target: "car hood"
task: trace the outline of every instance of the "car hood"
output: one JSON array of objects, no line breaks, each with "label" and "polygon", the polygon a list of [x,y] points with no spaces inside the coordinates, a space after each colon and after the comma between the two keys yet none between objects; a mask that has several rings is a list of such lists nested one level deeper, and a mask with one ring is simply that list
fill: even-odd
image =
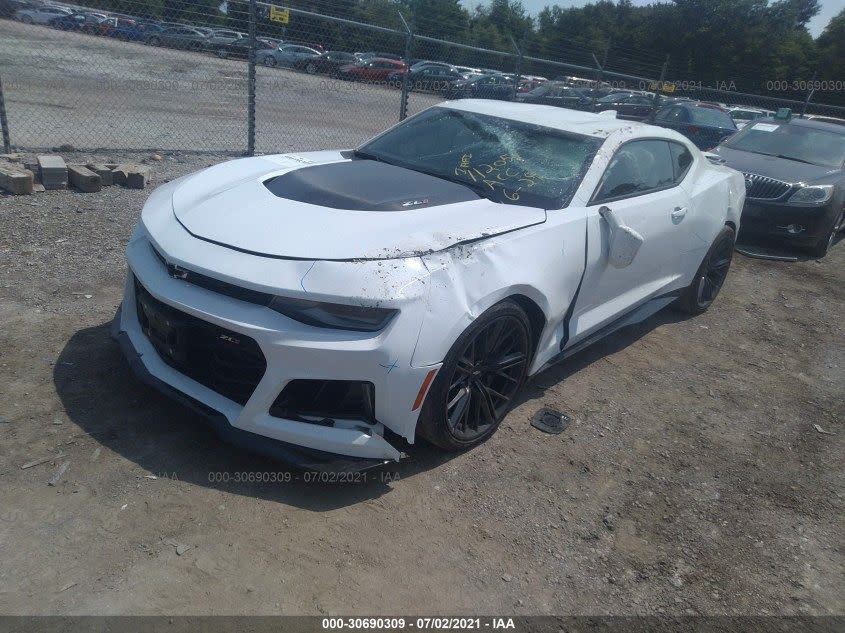
[{"label": "car hood", "polygon": [[839,170],[829,167],[808,164],[786,159],[733,149],[726,146],[719,146],[711,152],[722,158],[727,166],[742,172],[753,173],[791,183],[803,182],[808,183],[827,179],[831,176],[837,174]]},{"label": "car hood", "polygon": [[281,258],[334,260],[381,259],[415,256],[544,222],[547,214],[543,209],[491,202],[459,184],[380,162],[348,158],[336,151],[257,157],[226,162],[181,179],[172,194],[172,209],[180,224],[195,237],[246,252]]}]

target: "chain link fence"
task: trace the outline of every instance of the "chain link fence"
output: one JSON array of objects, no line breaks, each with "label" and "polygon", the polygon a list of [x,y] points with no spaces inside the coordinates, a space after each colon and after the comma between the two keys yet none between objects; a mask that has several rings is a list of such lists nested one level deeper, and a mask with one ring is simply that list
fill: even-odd
[{"label": "chain link fence", "polygon": [[822,86],[822,82],[757,87],[757,91],[742,91],[732,79],[714,86],[677,78],[670,61],[648,53],[609,46],[597,52],[573,44],[551,49],[508,39],[507,43],[474,32],[472,41],[449,41],[433,36],[437,25],[423,16],[403,16],[398,10],[380,25],[345,18],[339,0],[327,1],[325,13],[252,1],[207,2],[189,1],[92,0],[75,4],[26,0],[0,0],[0,107],[5,103],[4,134],[12,145],[26,150],[69,145],[79,149],[171,150],[239,154],[352,147],[405,117],[447,98],[470,97],[543,103],[583,110],[616,109],[624,118],[643,119],[680,98],[747,110],[737,116],[752,118],[786,107],[811,115],[845,118],[843,105],[819,103],[819,95],[845,95],[842,86]]}]

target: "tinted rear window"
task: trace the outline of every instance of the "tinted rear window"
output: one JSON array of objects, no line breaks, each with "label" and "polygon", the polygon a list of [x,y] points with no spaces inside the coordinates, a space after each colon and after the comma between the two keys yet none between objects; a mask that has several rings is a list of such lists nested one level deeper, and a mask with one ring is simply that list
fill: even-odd
[{"label": "tinted rear window", "polygon": [[732,118],[726,113],[712,108],[693,107],[688,109],[690,117],[690,122],[694,125],[731,129],[735,129],[735,125]]}]

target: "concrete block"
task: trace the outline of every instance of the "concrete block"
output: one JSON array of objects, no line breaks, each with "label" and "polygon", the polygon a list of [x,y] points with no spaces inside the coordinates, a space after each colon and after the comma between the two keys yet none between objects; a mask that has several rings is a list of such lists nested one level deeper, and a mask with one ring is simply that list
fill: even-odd
[{"label": "concrete block", "polygon": [[31,194],[33,191],[33,174],[30,172],[10,163],[2,163],[0,166],[0,188],[17,195]]},{"label": "concrete block", "polygon": [[101,180],[101,184],[103,187],[112,185],[114,181],[112,172],[113,168],[106,164],[100,163],[88,163],[87,168],[99,175]]},{"label": "concrete block", "polygon": [[128,188],[139,189],[143,189],[149,181],[151,174],[151,169],[147,166],[135,164],[123,164],[118,166],[112,171],[115,184],[120,184]]},{"label": "concrete block", "polygon": [[61,156],[51,155],[42,155],[37,157],[41,183],[48,189],[61,189],[67,187],[67,166]]},{"label": "concrete block", "polygon": [[40,182],[40,173],[39,164],[36,162],[25,161],[23,164],[24,168],[30,171],[34,174],[35,182]]},{"label": "concrete block", "polygon": [[68,167],[68,177],[71,184],[82,192],[97,192],[101,190],[102,186],[100,176],[96,173],[83,166],[73,165]]}]

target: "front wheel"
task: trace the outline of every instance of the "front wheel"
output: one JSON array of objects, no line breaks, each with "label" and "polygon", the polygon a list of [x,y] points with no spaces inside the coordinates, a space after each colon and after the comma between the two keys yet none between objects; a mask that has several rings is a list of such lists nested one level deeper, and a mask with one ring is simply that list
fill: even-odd
[{"label": "front wheel", "polygon": [[812,257],[821,258],[825,256],[834,242],[837,234],[845,227],[845,212],[842,212],[834,223],[828,236],[821,239],[811,250]]},{"label": "front wheel", "polygon": [[264,57],[262,61],[265,66],[270,67],[275,67],[277,63],[275,58],[269,55]]},{"label": "front wheel", "polygon": [[710,307],[718,294],[727,276],[732,258],[736,236],[735,232],[731,227],[726,225],[719,232],[698,269],[692,282],[673,305],[682,312],[693,315],[702,313]]},{"label": "front wheel", "polygon": [[480,444],[495,432],[525,380],[533,350],[530,321],[522,308],[511,301],[504,301],[488,309],[461,334],[448,353],[427,396],[421,412],[418,429],[421,436],[439,447],[450,451],[465,450]]}]

